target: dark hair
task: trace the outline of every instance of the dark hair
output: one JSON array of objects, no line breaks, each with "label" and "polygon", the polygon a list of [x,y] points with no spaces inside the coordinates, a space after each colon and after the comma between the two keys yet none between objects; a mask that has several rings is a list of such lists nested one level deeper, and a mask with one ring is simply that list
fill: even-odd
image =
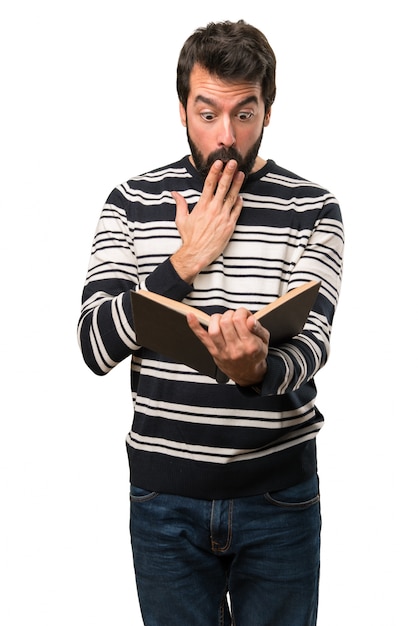
[{"label": "dark hair", "polygon": [[196,30],[185,42],[179,56],[177,71],[177,90],[180,102],[186,107],[188,97],[190,89],[190,74],[195,64],[200,65],[214,75],[224,80],[233,82],[242,80],[250,82],[256,82],[261,85],[263,98],[267,112],[273,103],[276,93],[276,59],[273,50],[262,32],[242,20],[234,23],[228,21],[209,24]]}]

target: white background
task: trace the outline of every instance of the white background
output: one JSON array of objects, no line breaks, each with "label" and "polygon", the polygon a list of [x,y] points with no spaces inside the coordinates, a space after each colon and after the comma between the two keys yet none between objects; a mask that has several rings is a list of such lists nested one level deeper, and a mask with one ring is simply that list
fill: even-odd
[{"label": "white background", "polygon": [[95,377],[83,364],[76,340],[76,325],[93,234],[101,207],[112,187],[132,176],[182,157],[189,150],[179,118],[175,88],[175,70],[179,49],[192,30],[211,21],[244,18],[265,32],[278,56],[278,96],[260,154],[329,188],[341,202],[347,237],[344,283],[334,329],[332,355],[327,367],[318,377],[318,405],[327,419],[318,439],[323,519],[323,546],[319,626],[395,626],[412,624],[416,618],[417,500],[416,443],[416,306],[406,291],[413,285],[417,226],[416,30],[411,1],[304,1],[264,3],[223,1],[152,3],[136,0],[75,0],[67,2],[17,0],[1,11],[1,295],[1,331],[0,543],[0,622],[6,626],[34,623],[46,626],[140,625],[128,535],[128,472],[124,441],[131,419],[128,363],[123,363],[105,378]]}]

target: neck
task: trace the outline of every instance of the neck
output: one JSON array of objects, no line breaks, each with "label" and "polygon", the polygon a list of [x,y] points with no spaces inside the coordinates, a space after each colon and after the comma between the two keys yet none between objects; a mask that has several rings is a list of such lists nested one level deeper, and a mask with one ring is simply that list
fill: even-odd
[{"label": "neck", "polygon": [[265,166],[266,162],[266,160],[258,156],[257,156],[253,167],[251,171],[251,173],[255,173],[256,172]]}]

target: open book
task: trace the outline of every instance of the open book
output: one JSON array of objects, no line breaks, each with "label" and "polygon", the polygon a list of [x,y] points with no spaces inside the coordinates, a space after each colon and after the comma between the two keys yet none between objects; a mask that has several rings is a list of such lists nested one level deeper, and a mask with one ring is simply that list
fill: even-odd
[{"label": "open book", "polygon": [[[202,326],[208,327],[210,316],[198,309],[186,304],[146,290],[131,291],[131,298],[136,336],[138,344],[188,366],[221,382],[227,382],[228,378],[216,365],[211,355],[189,327],[186,316],[190,312],[195,314]],[[320,281],[311,281],[289,291],[254,313],[254,317],[270,332],[270,344],[276,346],[301,332],[316,299],[320,285]]]}]

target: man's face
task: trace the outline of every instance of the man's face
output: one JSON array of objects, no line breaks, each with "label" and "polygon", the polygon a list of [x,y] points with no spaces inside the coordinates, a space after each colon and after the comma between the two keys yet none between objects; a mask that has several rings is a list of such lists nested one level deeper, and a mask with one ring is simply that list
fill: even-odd
[{"label": "man's face", "polygon": [[260,168],[257,157],[263,134],[263,128],[269,124],[270,112],[266,114],[260,85],[256,83],[240,82],[234,83],[222,81],[197,64],[190,74],[190,91],[187,103],[187,111],[180,103],[180,112],[182,123],[187,129],[187,135],[191,151],[192,163],[205,178],[214,160],[221,159],[225,163],[232,158],[238,160],[238,168],[247,175]]}]

